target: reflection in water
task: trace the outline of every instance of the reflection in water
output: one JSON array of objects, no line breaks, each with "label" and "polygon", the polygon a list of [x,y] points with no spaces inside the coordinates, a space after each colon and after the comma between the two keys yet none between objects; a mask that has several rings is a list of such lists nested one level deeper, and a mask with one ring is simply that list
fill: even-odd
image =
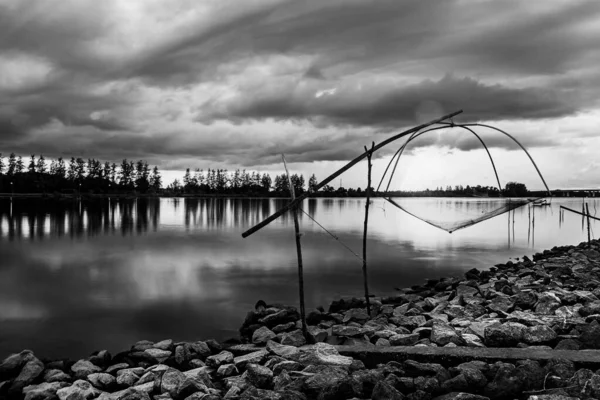
[{"label": "reflection in water", "polygon": [[[185,340],[214,337],[220,339],[234,336],[246,312],[260,297],[269,302],[297,304],[297,270],[293,223],[289,212],[246,240],[240,234],[288,203],[288,199],[197,199],[193,198],[78,199],[0,198],[0,360],[8,353],[30,348],[43,357],[69,356],[82,357],[94,350],[105,348],[115,352],[141,339],[158,340],[166,338]],[[394,294],[394,287],[418,284],[427,278],[459,274],[473,267],[480,268],[557,245],[578,243],[588,238],[581,230],[578,217],[566,216],[558,226],[551,210],[562,204],[579,209],[580,199],[554,200],[552,206],[537,209],[522,207],[507,215],[510,250],[506,241],[507,220],[498,217],[450,234],[435,228],[394,208],[386,208],[384,200],[375,198],[369,224],[370,290],[377,295]],[[364,216],[364,199],[308,199],[301,206],[307,214],[299,213],[301,223],[307,307],[327,306],[330,301],[339,296],[358,295],[362,292],[362,262],[339,243],[360,254]],[[436,216],[444,220],[472,218],[497,207],[493,199],[429,199],[397,199],[418,215]],[[310,218],[317,221],[340,239],[338,243]]]}]

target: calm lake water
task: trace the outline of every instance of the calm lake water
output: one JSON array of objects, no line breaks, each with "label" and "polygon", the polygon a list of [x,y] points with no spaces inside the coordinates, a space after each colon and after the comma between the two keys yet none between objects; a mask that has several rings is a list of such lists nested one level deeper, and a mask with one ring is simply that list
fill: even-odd
[{"label": "calm lake water", "polygon": [[[296,304],[298,296],[296,255],[292,219],[288,214],[245,240],[240,234],[288,201],[281,199],[189,199],[67,200],[0,198],[0,358],[28,347],[42,357],[84,357],[94,350],[105,349],[115,352],[125,349],[138,340],[230,338],[236,335],[246,313],[259,300]],[[581,216],[566,212],[561,221],[559,205],[581,210],[582,199],[552,199],[552,206],[530,208],[526,206],[451,234],[429,225],[379,199],[373,201],[370,216],[368,248],[369,282],[372,294],[393,295],[394,288],[420,284],[427,278],[455,275],[474,267],[482,268],[558,245],[576,244],[588,239]],[[362,254],[362,235],[365,199],[310,199],[303,203],[305,214],[300,214],[305,272],[306,307],[328,306],[331,300],[344,296],[360,296],[362,292],[362,262],[310,219],[309,214],[358,254]],[[414,198],[396,200],[414,214],[445,222],[476,218],[498,207],[505,200],[477,199]],[[600,206],[600,199],[586,199],[593,215]],[[600,222],[591,223],[596,237],[600,232]]]}]

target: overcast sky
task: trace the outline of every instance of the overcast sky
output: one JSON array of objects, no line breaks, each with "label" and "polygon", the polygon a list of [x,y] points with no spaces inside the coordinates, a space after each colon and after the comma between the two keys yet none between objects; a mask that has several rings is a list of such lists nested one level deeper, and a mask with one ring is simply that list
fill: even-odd
[{"label": "overcast sky", "polygon": [[[0,153],[42,154],[46,157],[77,156],[119,162],[122,158],[143,159],[160,167],[169,181],[186,168],[248,168],[273,173],[283,173],[279,155],[284,152],[293,172],[316,173],[319,180],[362,152],[363,146],[424,121],[461,108],[464,112],[456,122],[485,122],[508,131],[528,148],[551,187],[600,187],[600,3],[596,0],[535,1],[447,0],[442,1],[226,0],[0,0]],[[479,142],[468,132],[457,129],[422,135],[401,160],[393,188],[410,189],[462,184],[494,185],[493,171]],[[479,129],[497,163],[502,185],[511,179],[525,182],[531,189],[543,187],[528,159],[510,140],[497,133]],[[344,186],[365,186],[365,162],[342,177]],[[395,147],[378,154],[374,171],[377,179]]]}]

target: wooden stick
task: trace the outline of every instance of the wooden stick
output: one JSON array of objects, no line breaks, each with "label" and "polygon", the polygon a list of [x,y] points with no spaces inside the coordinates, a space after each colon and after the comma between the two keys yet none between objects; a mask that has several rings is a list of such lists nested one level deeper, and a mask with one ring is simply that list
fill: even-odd
[{"label": "wooden stick", "polygon": [[588,203],[586,203],[587,225],[588,243],[588,245],[591,241],[590,228],[590,215],[589,210]]},{"label": "wooden stick", "polygon": [[[301,244],[300,240],[301,234],[300,235],[298,216],[297,206],[294,206],[293,211],[294,226],[298,265],[298,274],[299,292],[300,310],[302,325],[302,329],[304,337],[308,337],[305,312],[304,290],[303,271],[303,265]],[[282,158],[287,176],[292,203],[296,200],[295,191],[291,177],[289,173],[284,155],[282,153]]]},{"label": "wooden stick", "polygon": [[[587,215],[580,212],[564,206],[560,206],[561,209],[565,209],[574,213],[582,215],[585,217]],[[591,216],[587,216],[591,219],[598,220],[600,221],[600,218],[595,217]]]},{"label": "wooden stick", "polygon": [[366,195],[365,216],[364,223],[363,246],[363,276],[365,296],[367,313],[371,317],[369,294],[367,275],[367,237],[368,223],[369,209],[371,186],[371,175],[372,167],[371,160],[373,152],[375,145],[373,141],[370,153],[365,145],[365,152],[369,153],[367,154],[368,166],[368,181]]},{"label": "wooden stick", "polygon": [[[332,181],[340,175],[355,165],[369,155],[392,142],[412,133],[455,116],[463,112],[459,110],[439,118],[418,126],[414,127],[387,139],[374,147],[370,150],[360,155],[322,181],[315,187],[314,191],[317,191]],[[311,193],[309,192],[301,195],[294,200],[258,224],[249,229],[242,234],[242,237],[246,238],[269,224],[289,210],[294,207],[304,199],[309,197]]]}]

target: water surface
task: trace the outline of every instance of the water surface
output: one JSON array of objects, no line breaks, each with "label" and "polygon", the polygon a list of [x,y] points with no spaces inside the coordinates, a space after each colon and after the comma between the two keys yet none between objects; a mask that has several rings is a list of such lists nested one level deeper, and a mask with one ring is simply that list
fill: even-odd
[{"label": "water surface", "polygon": [[[258,299],[295,305],[298,297],[296,256],[292,218],[288,214],[246,239],[242,239],[241,233],[286,203],[284,199],[122,199],[70,200],[2,198],[0,202],[0,358],[28,347],[43,357],[83,357],[100,348],[119,352],[138,340],[229,338],[235,335],[245,315]],[[381,198],[373,201],[370,216],[368,250],[370,289],[377,295],[394,294],[394,288],[422,283],[426,279],[459,274],[473,267],[483,268],[557,245],[576,244],[587,239],[587,229],[579,215],[568,213],[560,221],[559,204],[581,210],[582,199],[553,199],[551,207],[536,207],[533,216],[527,206],[451,234],[431,226],[395,208]],[[365,199],[310,199],[303,203],[305,214],[300,214],[305,273],[306,307],[326,306],[340,296],[360,296],[362,292],[362,262],[354,253],[362,255],[362,235]],[[443,221],[474,218],[501,205],[497,199],[416,199],[396,199],[415,214]],[[352,250],[345,248],[308,217],[315,219]],[[592,214],[600,206],[587,198]],[[592,222],[592,232],[600,232],[600,224]]]}]

